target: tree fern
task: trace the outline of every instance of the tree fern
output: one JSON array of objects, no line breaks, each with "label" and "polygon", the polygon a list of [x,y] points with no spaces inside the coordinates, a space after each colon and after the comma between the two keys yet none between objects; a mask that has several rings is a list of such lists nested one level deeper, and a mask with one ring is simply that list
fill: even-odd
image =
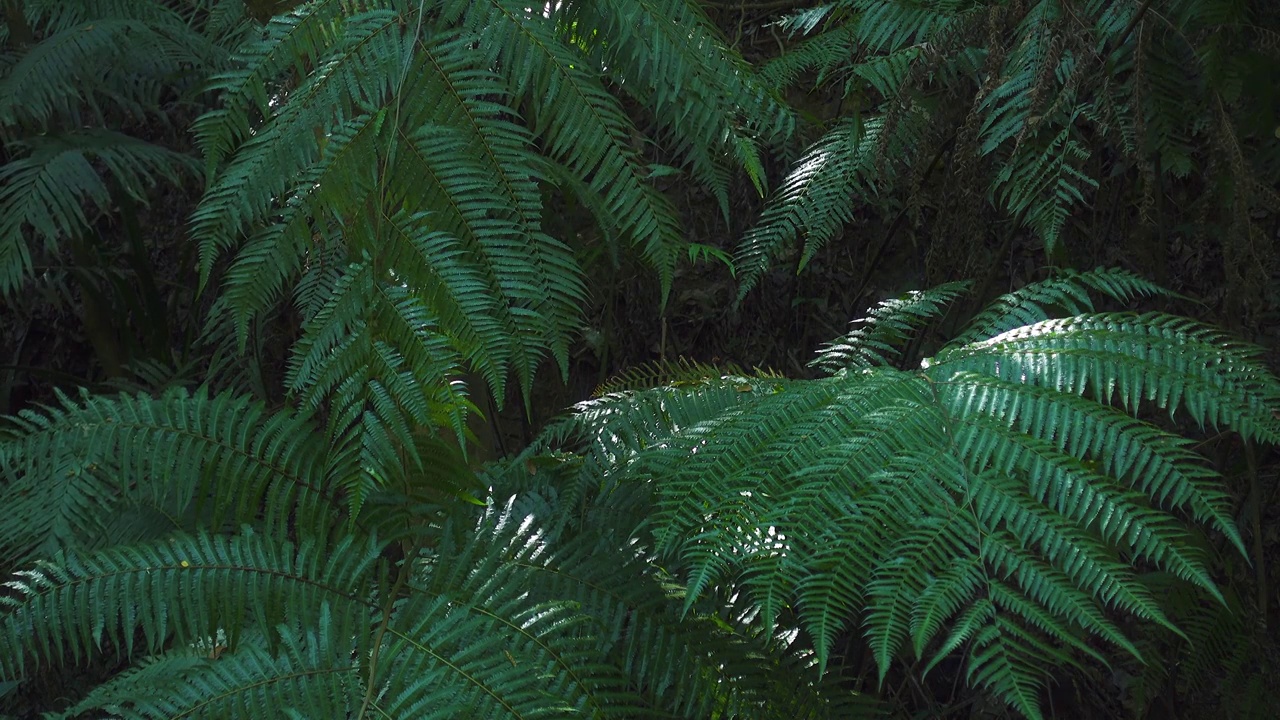
[{"label": "tree fern", "polygon": [[[1235,430],[1248,440],[1273,443],[1280,439],[1280,382],[1261,366],[1257,352],[1192,321],[1158,314],[1092,313],[1088,289],[1127,299],[1156,289],[1126,273],[1097,271],[1050,281],[996,302],[950,345],[912,371],[885,366],[886,343],[959,290],[952,286],[925,293],[917,304],[884,305],[821,361],[835,375],[807,381],[733,379],[607,396],[584,405],[557,436],[613,482],[651,487],[654,507],[650,530],[658,556],[689,585],[689,603],[709,593],[740,593],[758,608],[766,628],[780,622],[805,628],[824,664],[838,635],[859,625],[882,678],[910,654],[928,669],[956,652],[966,657],[968,683],[989,690],[1029,717],[1038,717],[1049,668],[1108,656],[1090,637],[1136,657],[1139,647],[1116,620],[1117,613],[1174,628],[1140,571],[1152,566],[1221,599],[1194,537],[1196,527],[1220,534],[1239,550],[1244,549],[1217,477],[1179,436],[1136,415],[1148,405],[1186,416],[1200,426]],[[1063,319],[1044,319],[1056,306],[1086,313]]]},{"label": "tree fern", "polygon": [[[505,0],[476,3],[310,1],[271,21],[263,39],[243,48],[236,68],[215,81],[223,105],[196,123],[212,182],[192,221],[205,279],[230,254],[218,310],[244,337],[250,322],[293,296],[304,302],[305,325],[291,362],[290,389],[329,417],[333,442],[360,445],[367,474],[355,502],[373,485],[392,482],[403,457],[416,464],[412,428],[437,425],[462,436],[466,405],[455,380],[463,371],[476,371],[501,404],[511,374],[527,398],[535,369],[548,354],[564,369],[586,294],[581,270],[572,248],[543,229],[543,190],[559,179],[607,221],[606,235],[629,240],[659,272],[665,292],[684,245],[671,203],[648,181],[648,163],[636,147],[639,131],[609,87],[611,81],[657,103],[658,117],[682,119],[670,129],[690,162],[738,163],[758,175],[755,139],[775,142],[789,131],[789,117],[690,3],[629,4],[614,11],[587,3],[556,3],[538,10]],[[703,95],[687,90],[709,73],[724,80],[726,95]],[[668,13],[684,18],[678,31]]]}]

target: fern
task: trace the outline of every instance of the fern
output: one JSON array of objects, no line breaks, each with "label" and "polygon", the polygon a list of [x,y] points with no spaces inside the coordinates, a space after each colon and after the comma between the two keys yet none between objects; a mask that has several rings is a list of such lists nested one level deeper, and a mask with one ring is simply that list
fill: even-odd
[{"label": "fern", "polygon": [[[72,532],[59,536],[60,548],[11,578],[0,606],[0,679],[22,682],[38,669],[104,656],[137,663],[70,706],[67,716],[103,711],[140,718],[184,714],[224,717],[256,716],[264,705],[288,714],[411,717],[428,707],[480,717],[525,716],[831,717],[866,707],[812,677],[807,651],[761,634],[740,616],[719,616],[709,603],[684,614],[681,587],[624,533],[597,521],[608,514],[634,517],[642,508],[606,494],[580,498],[578,522],[544,482],[531,488],[520,464],[497,468],[489,480],[496,497],[478,516],[461,505],[442,505],[417,491],[410,495],[376,489],[353,524],[347,524],[329,503],[318,514],[307,510],[306,493],[337,490],[350,460],[346,452],[315,449],[324,436],[301,419],[230,398],[176,393],[162,399],[94,398],[53,413],[31,413],[4,442],[6,467],[22,469],[21,483],[59,478],[70,457],[101,459],[96,476],[64,478],[67,485],[113,488],[123,498],[164,494],[175,509],[170,527],[97,551]],[[120,503],[86,503],[78,517],[80,530],[105,525]],[[277,488],[237,506],[238,477]],[[27,530],[22,522],[2,527],[6,548]],[[436,463],[437,477],[419,483],[423,489],[444,487],[443,463]],[[209,532],[206,503],[228,521]],[[141,482],[174,471],[172,484]],[[24,486],[5,488],[23,498]]]},{"label": "fern", "polygon": [[[308,513],[333,512],[336,497],[314,484],[314,476],[327,453],[314,437],[306,418],[287,413],[268,414],[262,404],[227,395],[213,398],[203,391],[192,395],[178,388],[156,399],[143,396],[61,398],[60,406],[19,416],[0,452],[0,466],[9,478],[4,489],[11,494],[10,511],[0,525],[0,559],[9,567],[34,557],[46,557],[64,548],[89,544],[122,513],[151,511],[159,525],[125,525],[111,535],[119,545],[161,536],[193,518],[183,518],[184,508],[198,509],[215,521],[245,522],[257,519],[264,505],[299,513],[292,521],[301,523]],[[285,514],[273,520],[285,524]]]},{"label": "fern", "polygon": [[138,2],[50,2],[31,0],[15,5],[31,25],[35,43],[15,50],[14,61],[0,65],[0,135],[6,139],[5,164],[0,165],[0,216],[0,295],[12,296],[31,275],[37,259],[56,252],[62,242],[82,236],[126,197],[145,202],[159,180],[178,185],[194,168],[192,157],[116,130],[128,119],[149,116],[163,122],[160,106],[167,91],[190,95],[202,72],[214,72],[228,61],[227,45],[238,41],[246,26],[227,19],[200,30],[169,3],[146,0]]},{"label": "fern", "polygon": [[[939,254],[939,261],[979,249],[988,229],[1009,221],[1034,233],[1054,265],[1081,239],[1075,222],[1083,210],[1102,201],[1094,196],[1101,183],[1120,174],[1136,192],[1114,201],[1137,210],[1143,225],[1168,229],[1188,222],[1221,239],[1225,270],[1257,293],[1264,284],[1270,253],[1256,248],[1263,232],[1246,208],[1262,209],[1267,202],[1247,187],[1274,185],[1276,167],[1267,161],[1276,145],[1269,134],[1241,131],[1267,109],[1239,91],[1264,60],[1250,49],[1272,16],[1265,4],[1216,0],[1180,0],[1154,12],[1147,3],[1087,2],[1068,8],[1052,0],[1007,5],[933,0],[849,0],[824,5],[784,18],[780,26],[803,38],[769,61],[761,75],[781,88],[814,81],[817,92],[843,99],[836,111],[817,118],[823,132],[804,154],[739,246],[743,295],[798,240],[803,240],[801,267],[852,220],[855,207],[896,215],[895,229],[905,215],[927,236],[946,237],[955,250]],[[1190,207],[1154,209],[1171,180],[1195,177],[1197,172],[1220,176],[1221,184]],[[867,153],[831,152],[846,143],[851,128],[881,125],[888,136],[876,143],[874,181],[867,179]],[[950,200],[922,208],[921,194]],[[995,213],[976,206],[984,188]],[[1216,208],[1229,206],[1229,218],[1212,217]]]},{"label": "fern", "polygon": [[970,321],[968,326],[949,344],[960,345],[986,339],[1018,327],[1049,319],[1055,309],[1070,315],[1095,311],[1090,290],[1126,304],[1140,298],[1172,295],[1167,290],[1129,272],[1116,269],[1099,268],[1092,271],[1080,272],[1064,269],[1056,277],[1043,281],[1031,283],[1016,291],[1000,296]]},{"label": "fern", "polygon": [[[957,659],[965,683],[1034,719],[1057,667],[1146,660],[1237,627],[1206,605],[1237,606],[1209,553],[1244,547],[1226,490],[1182,430],[1231,430],[1250,443],[1280,441],[1280,386],[1255,349],[1196,322],[1160,313],[1100,312],[1099,297],[1124,305],[1168,292],[1122,270],[1064,271],[998,298],[931,357],[916,364],[913,339],[968,287],[956,282],[884,302],[818,354],[812,379],[681,361],[633,369],[607,383],[518,457],[479,469],[468,453],[477,392],[531,403],[537,371],[552,363],[566,376],[589,287],[573,238],[554,238],[546,211],[565,192],[590,211],[615,259],[626,244],[653,267],[665,298],[680,260],[708,247],[687,241],[656,177],[686,172],[710,191],[727,217],[735,172],[766,194],[766,154],[790,140],[794,113],[779,100],[785,83],[832,84],[854,112],[834,119],[786,178],[736,255],[745,294],[797,242],[802,270],[867,206],[920,220],[934,210],[895,191],[921,185],[942,162],[954,173],[1056,252],[1106,172],[1136,169],[1146,186],[1199,169],[1208,139],[1224,151],[1213,182],[1233,192],[1233,229],[1245,238],[1273,169],[1245,126],[1243,79],[1257,69],[1226,52],[1254,32],[1243,4],[1177,0],[1150,17],[1145,6],[1098,2],[991,5],[951,0],[843,0],[792,15],[781,28],[814,36],[757,73],[692,0],[570,0],[534,6],[512,0],[308,0],[256,28],[238,0],[17,2],[31,38],[1,28],[0,294],[13,296],[65,241],[82,242],[117,208],[204,171],[204,196],[191,218],[191,250],[207,300],[209,362],[132,360],[108,386],[133,392],[65,394],[0,426],[0,703],[66,668],[92,666],[94,682],[36,710],[64,716],[345,717],[557,717],[818,718],[883,716],[872,689],[844,676],[846,658],[871,657],[880,684]],[[206,110],[194,127],[202,163],[173,143],[147,143],[121,130],[138,118],[160,124],[171,102]],[[1169,93],[1187,87],[1198,100],[1190,113]],[[264,368],[266,343],[280,345],[278,368]],[[1202,25],[1226,34],[1210,42],[1186,29]],[[261,332],[283,316],[293,337]]]},{"label": "fern", "polygon": [[882,302],[862,321],[863,326],[852,331],[844,337],[827,345],[821,349],[812,364],[831,374],[845,368],[859,369],[888,363],[889,358],[897,352],[894,345],[906,339],[911,331],[939,314],[944,306],[967,289],[966,283],[951,283],[923,292],[913,292],[899,298]]},{"label": "fern", "polygon": [[918,134],[923,128],[918,114],[911,113],[889,126],[883,118],[844,121],[810,148],[784,180],[777,193],[766,206],[759,223],[744,237],[735,258],[740,280],[739,297],[744,297],[785,250],[788,244],[802,237],[804,241],[798,269],[802,270],[823,246],[838,235],[843,225],[852,219],[857,199],[877,196],[880,187],[892,173],[877,172],[877,158],[882,147],[896,157],[906,153],[919,144]]},{"label": "fern", "polygon": [[[474,370],[501,405],[511,375],[527,400],[536,368],[548,354],[564,372],[586,294],[581,268],[571,248],[543,230],[543,191],[557,179],[597,210],[608,236],[628,240],[659,272],[665,294],[685,245],[670,203],[649,181],[648,164],[634,146],[639,131],[607,84],[609,79],[656,102],[658,117],[682,119],[669,129],[692,162],[733,159],[758,176],[761,162],[751,149],[757,137],[775,142],[789,131],[789,117],[688,2],[599,7],[591,3],[556,3],[538,10],[505,0],[481,2],[307,2],[270,22],[264,38],[243,48],[236,68],[215,80],[223,105],[196,123],[212,182],[192,220],[206,282],[223,256],[231,256],[215,322],[231,321],[243,343],[252,321],[295,296],[307,321],[291,362],[290,387],[308,406],[327,413],[332,443],[362,446],[364,477],[348,486],[357,507],[373,486],[394,482],[402,459],[419,466],[412,436],[415,427],[441,427],[461,437],[468,408],[456,377]],[[713,97],[685,92],[694,79],[711,73],[725,84],[726,95]]]},{"label": "fern", "polygon": [[[1257,351],[1190,321],[1158,314],[1093,314],[1088,288],[1125,299],[1157,289],[1123,272],[1099,271],[1051,280],[997,301],[950,345],[912,371],[886,367],[888,345],[958,291],[953,285],[926,292],[910,303],[884,305],[819,361],[836,375],[814,380],[744,383],[739,379],[618,394],[589,402],[553,436],[614,482],[652,486],[654,511],[650,526],[657,555],[689,585],[689,604],[709,594],[740,593],[758,608],[764,627],[795,623],[811,636],[821,664],[828,663],[835,638],[859,625],[882,679],[901,661],[917,657],[927,670],[956,652],[966,657],[968,683],[992,692],[1027,717],[1042,717],[1039,697],[1053,667],[1107,657],[1090,638],[1137,657],[1139,647],[1115,619],[1117,613],[1174,628],[1139,572],[1151,566],[1222,599],[1185,518],[1243,548],[1217,477],[1191,449],[1191,442],[1134,415],[1147,404],[1185,415],[1199,426],[1234,430],[1250,441],[1280,441],[1280,382],[1261,366]],[[1086,313],[1063,319],[1043,319],[1055,307]]]}]

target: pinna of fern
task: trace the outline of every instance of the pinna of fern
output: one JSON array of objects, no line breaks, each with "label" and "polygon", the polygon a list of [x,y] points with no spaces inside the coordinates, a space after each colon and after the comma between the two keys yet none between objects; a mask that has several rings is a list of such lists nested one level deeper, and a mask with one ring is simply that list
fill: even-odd
[{"label": "pinna of fern", "polygon": [[[548,464],[536,483],[519,462],[496,467],[485,479],[494,499],[477,513],[452,498],[477,479],[446,445],[436,446],[429,475],[370,497],[357,518],[343,518],[340,480],[350,469],[351,455],[326,447],[322,430],[306,415],[270,411],[250,400],[176,390],[161,396],[64,398],[58,407],[26,412],[0,441],[7,518],[0,525],[2,564],[15,568],[0,599],[0,682],[19,684],[52,668],[100,657],[122,660],[126,669],[59,711],[63,717],[105,714],[123,717],[259,717],[263,706],[306,717],[637,717],[848,717],[866,704],[814,678],[811,653],[762,633],[738,616],[704,603],[685,613],[680,585],[606,516],[636,518],[644,502],[624,502],[625,493],[577,497],[570,508],[547,479],[573,472],[571,465]],[[32,523],[43,506],[48,522]]]},{"label": "pinna of fern", "polygon": [[[952,342],[914,369],[887,365],[909,330],[936,314],[963,289],[952,284],[883,304],[852,333],[823,350],[816,362],[828,375],[801,381],[735,376],[664,388],[610,394],[584,404],[552,434],[616,484],[641,484],[652,493],[653,512],[645,526],[659,559],[689,586],[688,603],[711,593],[740,594],[756,607],[765,626],[802,627],[825,666],[837,638],[859,627],[882,681],[898,662],[919,659],[926,673],[954,653],[965,657],[964,680],[974,688],[990,691],[1030,718],[1042,718],[1041,695],[1056,666],[1106,660],[1111,650],[1142,657],[1116,618],[1123,614],[1177,631],[1144,575],[1153,568],[1221,598],[1193,534],[1209,531],[1240,552],[1243,547],[1219,478],[1180,436],[1142,416],[1153,406],[1203,426],[1234,430],[1249,442],[1280,442],[1280,382],[1262,364],[1257,350],[1191,321],[1163,314],[1094,313],[1090,292],[1127,301],[1159,290],[1126,272],[1098,270],[1032,284],[997,300]],[[1079,314],[1054,318],[1064,308]]]}]

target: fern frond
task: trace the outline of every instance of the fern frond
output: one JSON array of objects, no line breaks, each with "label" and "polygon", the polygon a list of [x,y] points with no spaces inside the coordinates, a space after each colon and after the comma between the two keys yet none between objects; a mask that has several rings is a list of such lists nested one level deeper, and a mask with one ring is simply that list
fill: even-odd
[{"label": "fern frond", "polygon": [[305,325],[290,362],[288,385],[308,407],[319,408],[327,401],[330,405],[329,436],[338,447],[351,442],[360,448],[360,473],[341,482],[355,511],[374,488],[384,486],[401,476],[406,466],[421,467],[413,437],[416,428],[450,428],[461,438],[467,413],[473,408],[464,399],[461,385],[455,379],[460,372],[455,346],[440,328],[438,319],[421,298],[401,285],[377,280],[370,265],[354,264],[338,279],[325,305]]},{"label": "fern frond", "polygon": [[1117,397],[1124,407],[1134,411],[1145,400],[1170,411],[1185,410],[1197,423],[1232,429],[1247,438],[1271,442],[1280,441],[1280,421],[1271,413],[1280,401],[1280,385],[1260,362],[1260,349],[1230,339],[1216,330],[1183,318],[1159,314],[1112,313],[1045,321],[1009,331],[988,340],[941,352],[936,360],[941,371],[952,373],[965,370],[989,373],[1006,380],[1041,385],[1077,395],[1089,391],[1101,403]]},{"label": "fern frond", "polygon": [[968,657],[968,683],[990,691],[1030,718],[1040,716],[1039,697],[1050,667],[1106,659],[1092,638],[1138,657],[1140,649],[1114,616],[1122,613],[1178,632],[1139,572],[1154,566],[1216,598],[1222,598],[1182,512],[1243,548],[1217,477],[1190,449],[1190,442],[1132,416],[1143,401],[1267,443],[1279,439],[1280,382],[1263,367],[1257,350],[1189,321],[1156,314],[1087,314],[1064,320],[1038,320],[1053,309],[1091,310],[1090,290],[1124,301],[1159,290],[1127,273],[1102,270],[1058,278],[1000,299],[967,332],[976,339],[1028,317],[1032,324],[945,349],[913,373],[875,365],[862,356],[879,355],[961,288],[947,287],[902,306],[883,306],[871,314],[885,325],[853,367],[821,380],[744,384],[746,392],[731,394],[732,379],[612,395],[581,405],[558,439],[579,453],[584,473],[645,487],[654,553],[687,586],[686,608],[725,591],[746,598],[764,628],[791,622],[809,631],[819,668],[826,666],[834,640],[857,621],[882,678],[908,653],[932,666],[958,652]]},{"label": "fern frond", "polygon": [[822,244],[831,239],[844,223],[852,218],[850,199],[856,192],[872,194],[871,180],[862,178],[873,165],[872,150],[883,122],[873,120],[866,123],[847,121],[828,133],[797,162],[763,212],[759,223],[744,238],[735,256],[735,265],[740,278],[739,297],[744,297],[788,244],[803,236],[807,246],[811,243]]},{"label": "fern frond", "polygon": [[203,72],[215,70],[225,62],[226,54],[221,47],[191,29],[173,9],[153,0],[141,0],[135,3],[63,3],[50,14],[43,12],[42,3],[32,3],[32,19],[43,35],[0,76],[0,127],[16,125],[47,129],[55,116],[74,117],[84,111],[100,115],[104,109],[114,107],[153,113],[157,104],[150,95],[155,81],[173,75],[184,65],[198,64]]},{"label": "fern frond", "polygon": [[324,606],[339,607],[344,618],[371,613],[359,589],[378,548],[370,542],[346,540],[328,549],[308,544],[296,548],[278,538],[246,531],[231,537],[198,535],[149,544],[128,546],[88,555],[60,552],[32,570],[23,571],[7,584],[11,593],[0,601],[0,675],[18,679],[37,665],[56,664],[66,657],[81,658],[94,654],[107,641],[123,655],[157,651],[173,638],[191,643],[223,631],[233,645],[248,622],[269,628],[286,619],[317,628]]},{"label": "fern frond", "polygon": [[322,602],[315,629],[305,630],[283,624],[278,627],[275,653],[256,633],[242,638],[233,651],[215,639],[202,641],[144,662],[95,689],[62,716],[73,719],[92,711],[108,711],[112,716],[142,719],[186,715],[197,717],[251,717],[268,707],[290,717],[345,717],[356,711],[362,682],[349,628],[355,618],[335,618],[329,602]]},{"label": "fern frond", "polygon": [[761,80],[775,87],[786,87],[794,84],[803,72],[816,72],[816,82],[820,84],[837,68],[843,65],[856,50],[858,39],[858,26],[854,24],[841,24],[832,29],[809,38],[780,55],[767,61],[759,71]]},{"label": "fern frond", "polygon": [[160,178],[174,183],[194,165],[189,157],[151,143],[107,130],[82,130],[76,132],[42,137],[25,142],[25,154],[0,167],[0,252],[0,295],[10,295],[18,289],[32,269],[31,236],[43,240],[44,247],[53,248],[61,241],[85,232],[93,220],[87,211],[90,207],[106,213],[113,204],[112,192],[94,163],[105,169],[112,181],[135,200],[145,201],[147,190]]},{"label": "fern frond", "polygon": [[[653,107],[657,121],[666,126],[666,135],[679,155],[691,157],[696,175],[722,199],[722,210],[727,213],[724,174],[718,171],[719,158],[731,159],[745,170],[761,196],[765,193],[765,179],[757,145],[777,147],[791,134],[794,123],[790,109],[780,101],[730,47],[696,2],[685,0],[611,0],[575,4],[575,20],[589,27],[606,28],[612,41],[601,48],[604,63],[623,89],[647,107]],[[715,88],[711,93],[697,90],[704,87]]]},{"label": "fern frond", "polygon": [[[6,489],[13,499],[0,525],[0,558],[8,564],[86,543],[109,522],[112,515],[132,507],[153,508],[167,517],[170,531],[185,529],[194,505],[216,521],[249,522],[263,516],[263,503],[279,512],[296,514],[288,522],[304,523],[307,516],[332,511],[332,490],[323,486],[321,472],[326,454],[306,418],[286,412],[269,413],[263,405],[232,395],[209,396],[203,389],[193,395],[177,388],[155,399],[147,396],[60,396],[60,405],[13,418],[14,428],[0,442],[0,464],[11,477]],[[275,522],[286,522],[269,511],[265,515]]]},{"label": "fern frond", "polygon": [[1169,291],[1130,272],[1118,269],[1098,268],[1082,272],[1069,269],[1060,270],[1055,277],[1032,283],[996,299],[970,320],[966,328],[948,343],[948,348],[986,339],[1015,328],[1049,319],[1051,309],[1057,309],[1068,315],[1078,315],[1096,310],[1088,291],[1100,293],[1122,303],[1128,303],[1136,299],[1172,295]]},{"label": "fern frond", "polygon": [[647,175],[632,144],[638,132],[615,98],[604,89],[600,71],[590,71],[592,61],[562,39],[557,15],[544,16],[510,0],[489,0],[483,3],[448,3],[445,17],[464,14],[468,26],[483,28],[477,40],[490,61],[500,63],[518,94],[526,94],[539,99],[529,120],[535,134],[542,138],[544,151],[553,159],[565,165],[606,203],[616,232],[641,249],[644,258],[659,271],[665,297],[684,243],[670,202],[645,180]]},{"label": "fern frond", "polygon": [[1055,251],[1066,222],[1074,208],[1084,203],[1086,190],[1098,188],[1098,182],[1082,169],[1083,162],[1089,158],[1089,152],[1084,144],[1074,138],[1073,128],[1069,124],[1042,146],[1028,142],[1004,167],[996,177],[993,192],[1014,217],[1020,217],[1039,234],[1049,255]]},{"label": "fern frond", "polygon": [[955,27],[966,12],[971,13],[981,10],[980,6],[972,5],[966,8],[966,3],[942,2],[902,2],[895,0],[856,0],[852,4],[859,12],[850,19],[857,25],[859,40],[872,52],[892,52],[909,45],[919,44],[931,38],[940,36]]},{"label": "fern frond", "polygon": [[810,364],[832,374],[843,369],[860,369],[887,363],[900,351],[894,346],[909,338],[909,333],[940,314],[945,306],[968,289],[968,283],[956,282],[944,284],[926,291],[913,291],[899,298],[882,301],[864,318],[854,322],[860,326],[841,338],[823,346]]},{"label": "fern frond", "polygon": [[966,677],[967,682],[975,686],[992,690],[995,694],[1032,720],[1041,720],[1044,716],[1040,710],[1040,695],[1045,683],[1044,675],[1036,671],[1047,659],[1056,661],[1055,665],[1064,664],[1065,656],[1036,638],[1014,622],[994,610],[993,622],[975,634]]}]

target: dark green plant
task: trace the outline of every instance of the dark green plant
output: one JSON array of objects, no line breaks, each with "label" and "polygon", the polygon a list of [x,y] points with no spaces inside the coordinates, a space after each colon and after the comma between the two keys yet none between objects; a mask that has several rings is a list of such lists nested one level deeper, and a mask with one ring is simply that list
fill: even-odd
[{"label": "dark green plant", "polygon": [[123,129],[143,122],[168,123],[167,115],[191,100],[209,74],[227,67],[228,47],[244,34],[246,23],[228,1],[197,0],[175,3],[152,0],[8,0],[0,60],[0,133],[5,147],[0,177],[0,294],[11,295],[30,277],[36,257],[46,258],[67,240],[81,240],[91,232],[100,214],[111,214],[127,203],[146,203],[156,183],[176,183],[199,165],[188,155]]},{"label": "dark green plant", "polygon": [[[235,0],[5,0],[0,28],[0,267],[0,311],[7,321],[0,329],[0,344],[14,348],[0,362],[0,407],[9,408],[11,387],[37,385],[26,376],[47,378],[69,373],[85,382],[142,378],[160,369],[174,378],[200,354],[191,347],[200,324],[192,316],[193,293],[172,291],[189,265],[189,246],[181,226],[182,198],[198,192],[199,166],[186,133],[188,123],[207,105],[203,87],[210,75],[228,67],[231,49],[252,28]],[[52,324],[63,338],[82,331],[85,351],[73,339],[48,357],[26,340]]]},{"label": "dark green plant", "polygon": [[[619,529],[596,523],[584,504],[571,528],[553,497],[514,517],[497,479],[477,480],[460,450],[470,403],[460,377],[474,371],[500,399],[513,372],[527,397],[536,366],[549,354],[564,367],[585,291],[574,250],[541,230],[543,194],[558,185],[597,212],[605,235],[636,246],[667,282],[685,249],[670,203],[649,183],[644,139],[614,89],[655,110],[655,128],[722,197],[733,163],[760,179],[757,138],[782,137],[790,120],[690,3],[521,3],[319,1],[274,18],[213,83],[222,104],[195,124],[210,182],[192,223],[203,277],[217,297],[208,336],[261,342],[259,323],[284,307],[302,318],[286,377],[292,410],[273,410],[237,391],[62,397],[55,407],[23,415],[2,442],[0,487],[11,508],[0,528],[0,566],[19,569],[3,598],[0,673],[8,684],[91,655],[99,668],[139,659],[65,712],[140,716],[184,712],[212,717],[259,714],[265,706],[304,716],[683,716],[847,716],[848,700],[820,695],[809,651],[758,632],[746,619],[710,603],[690,614],[671,601],[682,591]],[[684,92],[709,77],[736,93],[713,95]]]},{"label": "dark green plant", "polygon": [[[414,461],[413,427],[447,427],[462,436],[467,407],[458,377],[473,371],[502,403],[510,373],[527,400],[535,370],[548,355],[564,370],[587,290],[574,247],[544,231],[544,191],[568,194],[594,213],[604,236],[637,248],[667,286],[686,245],[670,202],[651,184],[645,144],[662,141],[687,160],[691,173],[723,198],[733,165],[760,179],[758,144],[786,136],[790,113],[769,95],[693,4],[684,0],[560,2],[534,7],[514,0],[423,2],[416,0],[317,0],[271,20],[262,39],[245,45],[235,69],[216,80],[223,107],[202,117],[195,127],[213,178],[192,223],[205,278],[214,277],[222,256],[231,258],[220,283],[216,320],[245,338],[252,321],[288,302],[302,319],[301,337],[292,352],[286,386],[309,408],[323,408],[332,442],[360,447],[362,476],[349,479],[353,503]],[[645,137],[622,99],[650,109],[654,137]],[[716,93],[690,91],[715,85]]]}]

